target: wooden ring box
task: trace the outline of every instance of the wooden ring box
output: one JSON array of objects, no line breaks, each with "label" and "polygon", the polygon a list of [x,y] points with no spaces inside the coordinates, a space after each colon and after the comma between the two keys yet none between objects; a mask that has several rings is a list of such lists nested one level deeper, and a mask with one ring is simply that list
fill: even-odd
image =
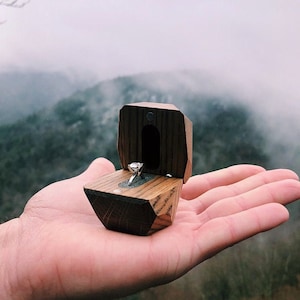
[{"label": "wooden ring box", "polygon": [[[183,183],[187,181],[192,172],[192,122],[172,104],[143,102],[125,105],[120,111],[119,117],[118,150],[122,169],[110,174],[100,177],[97,181],[85,185],[84,190],[96,214],[107,229],[138,235],[149,235],[172,224],[176,211]],[[128,169],[128,164],[134,162],[144,162],[143,176],[139,176],[131,186],[127,184],[132,174]]]}]

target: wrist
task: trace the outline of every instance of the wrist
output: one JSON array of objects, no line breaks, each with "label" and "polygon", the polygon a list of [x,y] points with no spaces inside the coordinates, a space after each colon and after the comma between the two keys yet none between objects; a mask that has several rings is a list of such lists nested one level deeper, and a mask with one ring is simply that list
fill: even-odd
[{"label": "wrist", "polygon": [[0,299],[4,299],[11,300],[18,299],[19,292],[17,284],[18,280],[17,265],[18,267],[18,247],[19,243],[18,239],[20,235],[19,219],[13,219],[0,225]]}]

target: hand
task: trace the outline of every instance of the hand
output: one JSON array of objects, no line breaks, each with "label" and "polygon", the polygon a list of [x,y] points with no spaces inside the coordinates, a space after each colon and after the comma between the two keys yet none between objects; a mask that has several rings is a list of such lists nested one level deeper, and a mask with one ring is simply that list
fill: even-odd
[{"label": "hand", "polygon": [[0,263],[0,291],[1,299],[84,299],[111,298],[130,294],[149,287],[169,282],[181,276],[193,267],[227,247],[262,231],[268,230],[280,224],[288,219],[288,213],[283,205],[300,198],[300,184],[296,175],[290,170],[278,170],[266,171],[261,167],[249,165],[240,165],[193,177],[184,185],[175,220],[173,225],[147,237],[135,236],[106,230],[96,216],[83,191],[83,185],[115,169],[106,159],[97,159],[84,173],[76,177],[50,185],[33,196],[26,206],[23,214],[18,218],[0,225],[0,240],[1,244]]}]

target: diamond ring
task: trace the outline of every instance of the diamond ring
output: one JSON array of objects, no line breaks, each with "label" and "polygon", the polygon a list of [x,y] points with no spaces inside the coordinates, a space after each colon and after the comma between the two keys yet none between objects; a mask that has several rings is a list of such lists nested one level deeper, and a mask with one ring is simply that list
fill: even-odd
[{"label": "diamond ring", "polygon": [[133,174],[130,178],[128,182],[128,185],[131,185],[136,177],[139,176],[141,176],[144,164],[140,162],[133,162],[129,164],[128,165],[128,170]]}]

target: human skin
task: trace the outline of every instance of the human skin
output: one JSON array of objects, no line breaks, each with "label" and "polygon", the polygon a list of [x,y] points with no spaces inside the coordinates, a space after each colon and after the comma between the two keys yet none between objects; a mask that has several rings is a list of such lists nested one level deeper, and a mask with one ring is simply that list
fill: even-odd
[{"label": "human skin", "polygon": [[169,282],[183,275],[195,266],[224,249],[249,237],[277,226],[286,221],[289,215],[285,205],[300,198],[300,185],[297,175],[289,170],[273,170],[267,171],[256,165],[238,165],[217,171],[192,177],[183,187],[176,216],[172,225],[150,236],[137,236],[106,230],[95,214],[83,191],[83,186],[102,175],[113,172],[114,166],[105,159],[99,158],[93,162],[87,170],[79,176],[51,184],[33,196],[28,202],[21,216],[0,225],[0,299],[14,300],[53,299],[110,299],[131,294],[144,289]]}]

